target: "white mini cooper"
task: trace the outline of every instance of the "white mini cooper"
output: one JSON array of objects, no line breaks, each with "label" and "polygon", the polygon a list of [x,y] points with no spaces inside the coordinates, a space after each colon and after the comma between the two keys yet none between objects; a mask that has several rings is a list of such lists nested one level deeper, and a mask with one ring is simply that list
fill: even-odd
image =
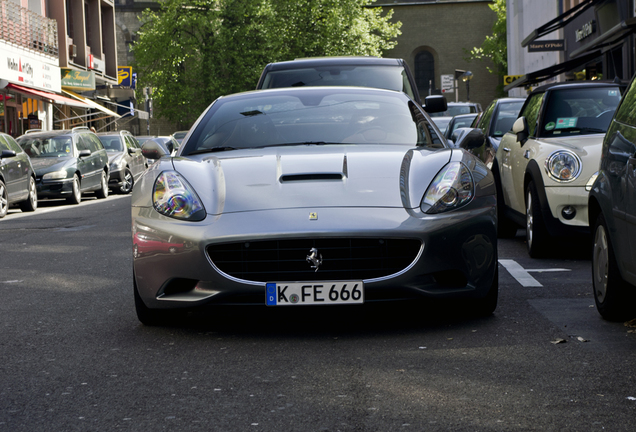
[{"label": "white mini cooper", "polygon": [[496,154],[496,162],[492,168],[497,183],[498,195],[499,237],[513,236],[518,227],[525,225],[528,251],[531,257],[542,257],[550,246],[550,240],[555,237],[590,233],[587,208],[589,191],[599,168],[602,141],[621,97],[622,86],[616,83],[588,82],[572,82],[555,84],[538,87],[528,97],[511,131],[503,137]]}]

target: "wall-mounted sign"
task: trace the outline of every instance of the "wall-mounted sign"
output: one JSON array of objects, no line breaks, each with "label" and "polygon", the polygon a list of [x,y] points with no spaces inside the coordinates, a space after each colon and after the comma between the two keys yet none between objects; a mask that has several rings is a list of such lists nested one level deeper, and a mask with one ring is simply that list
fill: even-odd
[{"label": "wall-mounted sign", "polygon": [[558,40],[551,40],[535,41],[531,42],[528,46],[528,52],[533,52],[556,51],[565,51],[565,42],[563,38]]},{"label": "wall-mounted sign", "polygon": [[84,91],[95,90],[95,75],[93,71],[73,70],[75,69],[61,68],[61,84],[62,88],[69,90]]},{"label": "wall-mounted sign", "polygon": [[508,85],[515,81],[515,80],[520,78],[524,76],[522,75],[505,75],[504,78],[504,85]]},{"label": "wall-mounted sign", "polygon": [[132,76],[133,75],[131,66],[118,66],[118,85],[125,87],[133,87]]},{"label": "wall-mounted sign", "polygon": [[590,20],[592,21],[587,22],[580,28],[576,30],[575,29],[576,41],[578,42],[588,37],[593,34],[596,30],[596,21],[594,20]]},{"label": "wall-mounted sign", "polygon": [[441,87],[442,93],[453,93],[454,91],[454,75],[452,74],[449,74],[445,75],[441,75]]},{"label": "wall-mounted sign", "polygon": [[12,83],[38,89],[54,92],[61,92],[59,66],[44,61],[34,56],[27,51],[10,45],[0,40],[0,77]]}]

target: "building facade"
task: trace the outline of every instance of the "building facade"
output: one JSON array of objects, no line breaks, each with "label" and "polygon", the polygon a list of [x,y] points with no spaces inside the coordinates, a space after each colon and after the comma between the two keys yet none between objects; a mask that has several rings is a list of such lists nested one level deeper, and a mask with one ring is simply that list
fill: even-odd
[{"label": "building facade", "polygon": [[[497,96],[497,87],[500,82],[499,76],[488,71],[489,66],[492,70],[495,66],[489,61],[468,61],[470,49],[481,46],[487,35],[491,35],[497,15],[488,7],[493,1],[477,0],[412,0],[400,0],[396,2],[378,0],[373,6],[379,6],[385,9],[394,9],[393,20],[402,22],[401,34],[397,39],[398,44],[395,48],[385,53],[386,57],[402,58],[407,62],[413,73],[418,84],[418,90],[423,97],[429,94],[444,94],[449,102],[471,100],[485,107]],[[472,71],[473,77],[467,84],[459,80],[455,89],[455,71]]]}]

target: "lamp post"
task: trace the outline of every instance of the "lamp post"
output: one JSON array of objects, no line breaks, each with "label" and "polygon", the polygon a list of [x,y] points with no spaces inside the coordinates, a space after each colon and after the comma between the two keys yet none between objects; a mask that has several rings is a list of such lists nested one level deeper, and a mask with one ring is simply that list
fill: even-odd
[{"label": "lamp post", "polygon": [[463,82],[464,81],[466,83],[467,91],[467,101],[470,101],[469,92],[469,83],[470,81],[473,77],[473,73],[470,71],[466,71],[460,76]]}]

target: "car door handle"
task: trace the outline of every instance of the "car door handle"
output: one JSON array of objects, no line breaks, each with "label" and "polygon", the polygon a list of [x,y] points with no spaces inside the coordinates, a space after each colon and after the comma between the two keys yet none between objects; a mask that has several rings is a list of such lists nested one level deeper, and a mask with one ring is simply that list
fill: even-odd
[{"label": "car door handle", "polygon": [[508,152],[512,151],[509,149],[511,148],[508,148],[504,147],[503,150],[503,151]]}]

